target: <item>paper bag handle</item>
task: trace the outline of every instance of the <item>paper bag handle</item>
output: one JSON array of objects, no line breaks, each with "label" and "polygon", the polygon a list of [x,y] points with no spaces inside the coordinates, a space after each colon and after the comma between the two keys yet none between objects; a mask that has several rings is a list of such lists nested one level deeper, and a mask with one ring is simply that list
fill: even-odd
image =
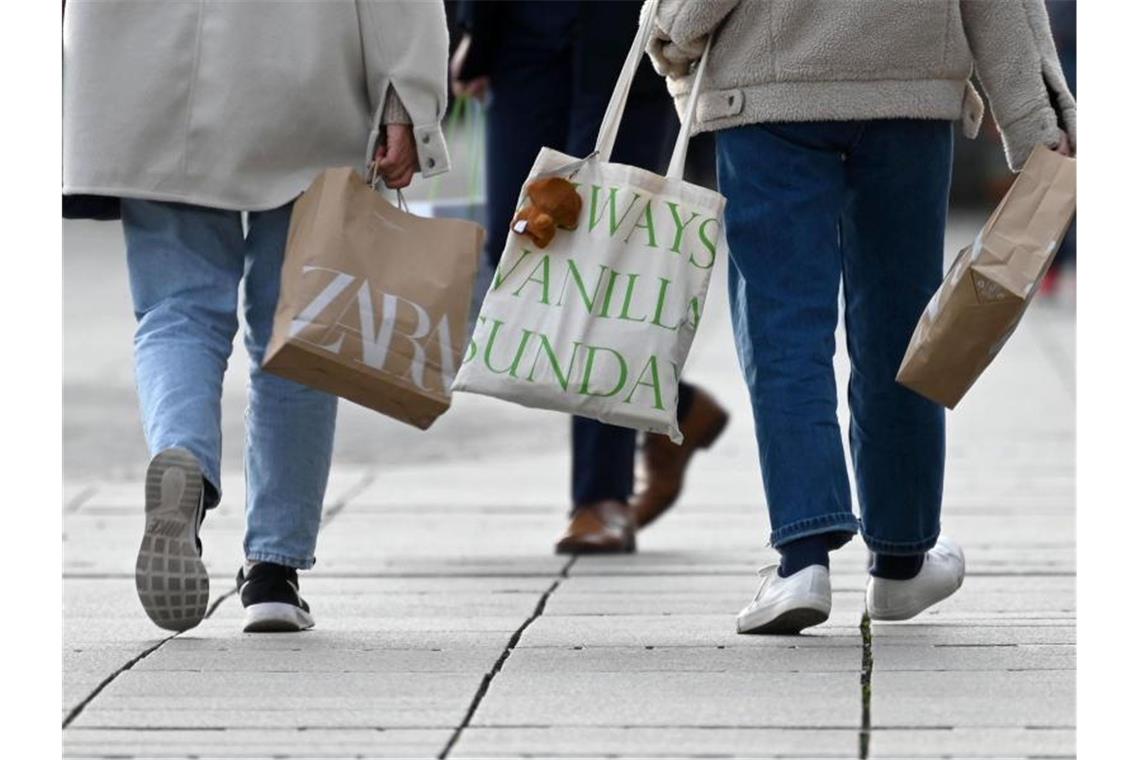
[{"label": "paper bag handle", "polygon": [[[610,160],[619,127],[628,99],[632,83],[647,46],[656,16],[659,0],[650,0],[643,8],[637,33],[625,60],[601,123],[595,149],[599,159],[606,162]],[[682,121],[666,177],[682,178],[690,133],[712,39],[710,32],[690,90],[685,115]]]}]

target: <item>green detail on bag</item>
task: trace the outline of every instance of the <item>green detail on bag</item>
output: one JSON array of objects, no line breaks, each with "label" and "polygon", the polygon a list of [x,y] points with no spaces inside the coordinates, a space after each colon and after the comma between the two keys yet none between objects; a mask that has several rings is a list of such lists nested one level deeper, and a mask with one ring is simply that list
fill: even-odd
[{"label": "green detail on bag", "polygon": [[666,205],[669,209],[675,225],[675,235],[673,244],[669,250],[675,253],[681,254],[680,248],[683,240],[685,230],[691,222],[699,216],[698,212],[692,212],[688,220],[682,223],[678,204],[666,201]]},{"label": "green detail on bag", "polygon": [[[698,236],[701,242],[710,254],[707,264],[699,264],[691,254],[689,258],[690,263],[699,268],[708,269],[714,265],[716,257],[716,242],[719,235],[719,222],[716,218],[710,217],[702,222],[698,228]],[[706,229],[711,223],[716,225],[717,233],[710,239],[706,233]]]},{"label": "green detail on bag", "polygon": [[592,297],[587,295],[585,284],[578,268],[574,261],[571,259],[567,260],[569,276],[564,282],[560,297],[555,305],[562,307],[564,302],[565,294],[569,280],[573,279],[575,286],[588,313],[593,313],[594,305],[597,301],[598,293],[607,271],[611,271],[606,265],[599,265],[600,271],[594,289]]},{"label": "green detail on bag", "polygon": [[[656,356],[650,355],[649,359],[642,371],[637,380],[633,385],[629,393],[624,400],[625,403],[630,403],[634,394],[640,386],[645,386],[651,388],[654,393],[654,408],[660,410],[664,409],[661,396],[661,390],[658,372]],[[647,371],[651,373],[651,382],[642,382]]]},{"label": "green detail on bag", "polygon": [[[549,294],[550,261],[549,256],[543,255],[522,284],[511,294],[518,297],[527,284],[533,282],[542,286],[542,295],[538,302],[544,305],[550,305]],[[535,278],[535,273],[542,269],[541,278]]]},{"label": "green detail on bag", "polygon": [[[618,393],[624,385],[628,374],[627,363],[621,353],[613,349],[599,346],[587,345],[585,347],[587,352],[586,363],[580,387],[578,392],[582,395],[587,395],[601,397],[610,397]],[[589,391],[589,385],[594,364],[594,358],[598,351],[608,352],[617,358],[620,370],[619,380],[611,390],[606,392]]]},{"label": "green detail on bag", "polygon": [[[676,331],[689,320],[695,330],[700,323],[702,304],[697,296],[687,299],[683,313],[672,325],[664,320],[668,303],[676,301],[672,292],[673,280],[658,276],[656,292],[650,295],[644,279],[640,274],[619,272],[599,263],[594,283],[588,283],[587,278],[574,260],[558,255],[544,254],[536,258],[525,276],[510,294],[526,301],[530,293],[537,293],[533,303],[561,308],[570,303],[580,302],[586,312],[601,319],[613,319],[648,324],[670,331]],[[496,271],[492,290],[500,289],[534,252],[523,248],[520,254],[512,263],[504,259]],[[564,266],[561,285],[552,287],[552,277],[559,277],[551,269]],[[648,314],[650,298],[653,304],[652,317]],[[556,300],[552,300],[553,287],[557,287]],[[637,303],[641,304],[639,315],[634,313]],[[539,287],[527,289],[531,283]]]},{"label": "green detail on bag", "polygon": [[601,221],[602,214],[608,206],[609,212],[609,236],[613,237],[624,221],[641,195],[635,192],[620,220],[617,217],[617,199],[618,187],[609,187],[608,200],[602,203],[600,209],[598,204],[599,196],[603,188],[596,185],[591,185],[591,194],[588,230],[593,231]]},{"label": "green detail on bag", "polygon": [[[627,386],[630,376],[630,359],[620,351],[606,346],[587,344],[577,341],[571,342],[569,356],[564,361],[550,337],[540,332],[522,329],[509,366],[495,367],[491,355],[504,336],[500,334],[506,324],[501,320],[492,318],[490,331],[486,338],[486,344],[481,351],[473,335],[463,362],[477,360],[493,374],[504,375],[526,382],[546,382],[540,374],[541,363],[545,360],[560,388],[566,393],[604,398],[614,397],[625,391],[622,403],[633,404],[639,388],[652,389],[652,406],[658,410],[664,410],[657,355],[649,355],[632,385]],[[618,375],[609,389],[591,387],[603,357],[613,357]],[[530,370],[524,377],[518,373],[531,346],[536,346],[530,364]],[[575,377],[575,367],[582,367],[580,377]],[[479,322],[486,325],[488,318],[480,316]],[[511,347],[508,343],[506,355],[512,355]],[[578,359],[580,353],[584,356],[581,363]],[[678,373],[673,363],[674,375]]]},{"label": "green detail on bag", "polygon": [[[524,329],[521,340],[512,362],[509,367],[502,369],[496,369],[491,362],[491,355],[498,332],[505,325],[503,321],[495,319],[485,348],[483,362],[489,371],[496,374],[508,374],[513,377],[517,377],[517,369],[525,352],[528,341],[533,332]],[[476,345],[472,339],[472,346]]]},{"label": "green detail on bag", "polygon": [[523,248],[520,256],[509,269],[504,273],[504,269],[507,260],[505,256],[501,261],[494,274],[494,281],[492,286],[492,290],[497,290],[514,272],[523,261],[533,252],[528,249]]},{"label": "green detail on bag", "polygon": [[629,311],[633,299],[635,284],[639,276],[636,274],[628,274],[627,281],[626,292],[621,312],[618,316],[619,319],[636,322],[642,322],[646,321],[647,317],[634,318],[630,316]]},{"label": "green detail on bag", "polygon": [[[622,242],[628,243],[635,230],[644,228],[647,232],[647,245],[653,248],[657,248],[653,219],[651,211],[652,207],[651,203],[647,202],[645,207]],[[644,224],[640,223],[644,219]]]},{"label": "green detail on bag", "polygon": [[572,343],[573,349],[565,373],[563,373],[553,346],[545,335],[539,334],[540,348],[536,355],[529,374],[527,380],[533,382],[535,369],[537,368],[539,359],[544,352],[548,360],[558,382],[563,391],[567,392],[571,373],[580,343],[576,341]]}]

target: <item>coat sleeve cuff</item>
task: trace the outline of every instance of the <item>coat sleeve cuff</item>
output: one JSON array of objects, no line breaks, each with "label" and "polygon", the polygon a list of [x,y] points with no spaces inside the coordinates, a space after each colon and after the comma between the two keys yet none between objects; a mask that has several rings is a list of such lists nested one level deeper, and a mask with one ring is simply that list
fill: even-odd
[{"label": "coat sleeve cuff", "polygon": [[413,133],[416,139],[417,153],[421,169],[422,176],[426,178],[447,172],[450,168],[450,159],[443,131],[439,123],[413,127]]},{"label": "coat sleeve cuff", "polygon": [[[450,158],[443,132],[439,123],[420,126],[413,126],[413,135],[416,141],[417,155],[420,165],[420,172],[424,179],[450,171]],[[370,132],[366,156],[364,162],[366,166],[370,163],[380,142],[383,125],[377,124]]]},{"label": "coat sleeve cuff", "polygon": [[1052,149],[1060,143],[1062,132],[1058,124],[1057,114],[1047,105],[1030,112],[1005,126],[999,124],[1008,164],[1013,171],[1019,172],[1035,146],[1041,143]]}]

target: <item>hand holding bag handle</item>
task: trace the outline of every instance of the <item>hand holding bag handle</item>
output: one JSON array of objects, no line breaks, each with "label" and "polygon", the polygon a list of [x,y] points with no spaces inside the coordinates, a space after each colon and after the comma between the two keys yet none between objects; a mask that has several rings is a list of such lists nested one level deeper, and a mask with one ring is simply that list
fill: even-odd
[{"label": "hand holding bag handle", "polygon": [[[647,47],[659,4],[658,0],[652,0],[644,6],[637,34],[625,60],[600,127],[595,149],[598,158],[605,162],[610,161],[620,122],[626,106],[632,83],[638,67]],[[687,101],[685,112],[666,176],[671,179],[682,179],[688,144],[713,35],[710,33],[695,73]]]}]

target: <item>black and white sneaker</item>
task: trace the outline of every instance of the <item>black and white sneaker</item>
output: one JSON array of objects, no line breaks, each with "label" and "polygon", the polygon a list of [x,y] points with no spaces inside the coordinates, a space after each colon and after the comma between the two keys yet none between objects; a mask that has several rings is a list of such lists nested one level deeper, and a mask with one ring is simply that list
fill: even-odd
[{"label": "black and white sneaker", "polygon": [[136,563],[136,589],[144,610],[155,624],[167,630],[183,631],[198,625],[205,616],[209,598],[209,579],[202,560],[198,532],[204,513],[205,486],[202,472],[194,456],[183,448],[173,448],[161,452],[153,458],[147,470],[145,492],[145,528]]},{"label": "black and white sneaker", "polygon": [[313,627],[314,621],[308,605],[300,596],[297,569],[269,562],[256,562],[247,571],[244,567],[238,572],[237,583],[245,613],[244,632],[296,632]]}]

